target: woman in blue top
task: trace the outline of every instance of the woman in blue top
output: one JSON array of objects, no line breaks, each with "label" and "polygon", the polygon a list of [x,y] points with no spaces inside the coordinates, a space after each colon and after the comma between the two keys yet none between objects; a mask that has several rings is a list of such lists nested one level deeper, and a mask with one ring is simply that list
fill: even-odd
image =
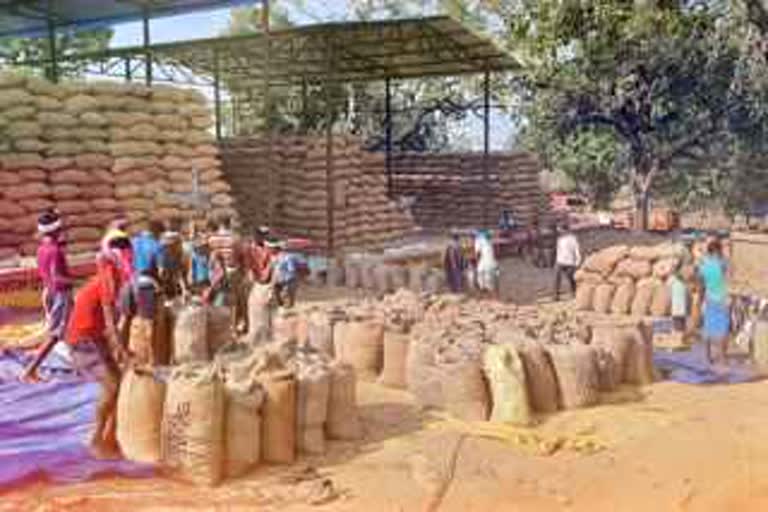
[{"label": "woman in blue top", "polygon": [[209,248],[205,239],[199,239],[193,242],[191,251],[189,255],[189,281],[192,287],[193,293],[201,293],[211,285],[211,264]]},{"label": "woman in blue top", "polygon": [[707,346],[707,353],[710,363],[714,363],[712,352],[712,345],[718,345],[717,360],[723,364],[727,362],[728,339],[730,332],[730,313],[728,301],[727,274],[727,264],[722,253],[722,245],[720,240],[716,239],[709,242],[706,253],[699,263],[698,274],[704,288],[704,298],[705,302],[703,335]]}]

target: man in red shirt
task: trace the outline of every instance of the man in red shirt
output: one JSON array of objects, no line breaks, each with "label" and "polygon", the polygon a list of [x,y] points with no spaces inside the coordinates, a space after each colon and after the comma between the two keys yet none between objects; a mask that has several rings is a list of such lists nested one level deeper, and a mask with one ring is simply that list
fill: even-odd
[{"label": "man in red shirt", "polygon": [[82,374],[98,378],[102,385],[102,393],[97,411],[96,425],[91,440],[91,450],[94,456],[102,458],[119,456],[119,447],[116,437],[116,407],[121,373],[119,363],[128,362],[129,354],[119,339],[115,309],[122,278],[120,252],[130,246],[130,241],[126,236],[109,235],[98,258],[97,271],[76,294],[73,311],[67,330],[66,338],[72,349],[73,359],[78,370]]},{"label": "man in red shirt", "polygon": [[270,280],[270,274],[272,259],[272,251],[266,247],[266,239],[270,232],[268,228],[261,227],[255,230],[252,242],[250,244],[248,254],[248,264],[251,281],[262,284],[267,284]]},{"label": "man in red shirt", "polygon": [[33,361],[27,368],[22,376],[22,380],[33,381],[38,380],[37,369],[53,348],[57,342],[63,338],[72,306],[72,287],[73,281],[69,273],[65,249],[65,242],[62,221],[56,211],[50,210],[45,212],[38,218],[38,232],[41,237],[41,242],[37,252],[37,262],[38,274],[43,286],[42,300],[46,318],[46,326],[48,333],[48,338]]}]

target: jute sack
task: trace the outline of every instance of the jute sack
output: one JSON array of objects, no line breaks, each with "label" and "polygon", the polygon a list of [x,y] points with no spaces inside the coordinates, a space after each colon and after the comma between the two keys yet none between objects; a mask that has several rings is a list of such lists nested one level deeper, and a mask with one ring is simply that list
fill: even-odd
[{"label": "jute sack", "polygon": [[593,307],[593,301],[596,285],[589,282],[580,282],[577,287],[575,301],[575,309],[578,311],[591,311]]},{"label": "jute sack", "polygon": [[265,391],[266,396],[262,411],[262,457],[266,462],[289,464],[295,461],[296,452],[296,381],[293,373],[285,371],[264,374],[260,376],[261,383]]},{"label": "jute sack", "polygon": [[655,263],[653,267],[653,276],[665,282],[675,271],[678,268],[680,259],[676,258],[666,258]]},{"label": "jute sack", "polygon": [[140,365],[155,365],[155,351],[153,346],[154,338],[154,320],[135,316],[131,319],[128,340],[128,347],[134,357],[135,362]]},{"label": "jute sack", "polygon": [[648,277],[652,274],[652,265],[647,261],[628,258],[620,262],[617,267],[615,272],[619,276],[629,277],[635,280],[642,279]]},{"label": "jute sack", "polygon": [[369,319],[340,322],[335,327],[334,342],[338,341],[342,361],[348,363],[354,368],[357,375],[364,380],[374,380],[380,373],[383,363],[384,326],[379,322]]},{"label": "jute sack", "polygon": [[523,363],[514,345],[506,344],[502,345],[494,345],[487,348],[484,355],[483,367],[488,380],[491,393],[493,406],[490,418],[491,422],[511,423],[525,426],[531,424],[531,408],[529,403],[527,383]]},{"label": "jute sack", "polygon": [[381,385],[388,387],[402,389],[406,389],[406,364],[410,339],[408,335],[404,334],[387,331],[384,336],[384,362],[382,371],[377,382]]},{"label": "jute sack", "polygon": [[374,287],[377,293],[382,294],[391,293],[394,289],[391,279],[390,266],[385,264],[378,264],[373,269],[373,276],[375,284]]},{"label": "jute sack", "polygon": [[610,371],[610,381],[618,384],[624,382],[626,377],[627,372],[628,358],[632,342],[626,335],[626,328],[611,326],[601,326],[593,326],[591,344],[597,348],[602,354],[612,360],[612,364],[603,363],[604,372]]},{"label": "jute sack", "polygon": [[226,454],[225,463],[225,474],[229,479],[245,474],[259,463],[261,459],[261,409],[264,398],[264,392],[256,381],[249,376],[237,379],[232,376],[225,381],[226,406],[225,437]]},{"label": "jute sack", "polygon": [[301,452],[312,454],[321,454],[325,452],[324,424],[327,418],[330,389],[330,375],[327,369],[319,365],[302,369],[299,374],[297,384],[297,429],[298,447]]},{"label": "jute sack", "polygon": [[490,408],[490,400],[481,362],[473,360],[461,360],[456,362],[444,363],[437,363],[441,378],[440,383],[444,400],[443,406],[452,416],[467,421],[487,421]]},{"label": "jute sack", "polygon": [[424,289],[425,281],[428,271],[427,267],[423,265],[413,265],[408,267],[408,288],[415,293],[421,293]]},{"label": "jute sack", "polygon": [[654,380],[653,352],[652,339],[645,327],[640,325],[626,327],[622,328],[622,335],[629,341],[629,347],[627,355],[627,363],[625,369],[625,381],[630,384],[641,385],[651,384]]},{"label": "jute sack", "polygon": [[349,261],[345,263],[344,271],[345,281],[345,287],[355,289],[360,288],[362,283],[361,272],[360,266],[355,262],[351,262]]},{"label": "jute sack", "polygon": [[406,379],[407,389],[413,394],[416,401],[421,407],[433,407],[438,408],[442,407],[444,402],[441,384],[441,372],[437,369],[434,359],[434,347],[427,342],[414,340],[409,345],[406,361]]},{"label": "jute sack", "polygon": [[671,309],[671,293],[669,287],[664,283],[659,283],[654,290],[650,310],[651,315],[657,317],[668,316]]},{"label": "jute sack", "polygon": [[557,376],[561,404],[564,409],[571,409],[595,405],[599,399],[599,376],[596,350],[592,346],[577,344],[570,345],[551,345],[547,347]]},{"label": "jute sack", "polygon": [[272,309],[273,289],[271,285],[266,285],[258,283],[254,283],[249,294],[248,301],[248,330],[247,339],[249,344],[255,345],[269,341],[271,338]]},{"label": "jute sack", "polygon": [[335,260],[330,260],[328,266],[326,273],[326,285],[334,287],[339,287],[343,286],[345,282],[345,278],[344,267],[338,264]]},{"label": "jute sack", "polygon": [[333,320],[328,313],[321,311],[314,311],[309,313],[307,320],[308,328],[308,345],[320,353],[334,358],[333,334],[334,328]]},{"label": "jute sack", "polygon": [[117,406],[117,438],[122,452],[126,459],[139,462],[155,464],[161,461],[161,428],[166,387],[164,383],[157,380],[151,376],[141,375],[132,370],[128,370],[124,374],[121,382]]},{"label": "jute sack", "polygon": [[608,276],[613,271],[617,264],[627,256],[629,252],[629,247],[622,245],[618,246],[613,246],[593,254],[586,259],[583,265],[585,271],[598,273],[604,276]]},{"label": "jute sack", "polygon": [[220,348],[230,343],[233,339],[231,327],[231,319],[229,307],[208,307],[206,310],[207,316],[206,323],[208,351],[210,355],[214,355]]},{"label": "jute sack", "polygon": [[362,262],[360,269],[361,283],[361,287],[365,290],[371,292],[377,292],[376,286],[377,284],[375,275],[375,271],[376,265],[368,262]]},{"label": "jute sack", "polygon": [[615,291],[615,285],[605,283],[600,285],[596,288],[593,301],[594,311],[598,313],[606,314],[610,312],[611,305]]},{"label": "jute sack", "polygon": [[174,329],[173,359],[176,364],[199,361],[207,361],[211,358],[207,338],[207,316],[206,308],[200,305],[192,304],[182,308],[176,315]]},{"label": "jute sack", "polygon": [[328,408],[325,428],[328,439],[341,440],[359,440],[362,436],[362,426],[357,409],[356,386],[356,377],[354,368],[347,364],[336,362],[330,367],[331,375]]},{"label": "jute sack", "polygon": [[424,282],[424,291],[431,294],[438,294],[444,292],[446,288],[445,276],[443,272],[435,270],[431,270],[428,274]]},{"label": "jute sack", "polygon": [[634,316],[645,316],[649,314],[656,284],[656,281],[648,279],[637,283],[635,295],[631,307],[631,314]]},{"label": "jute sack", "polygon": [[536,412],[543,413],[552,413],[558,411],[558,384],[554,369],[548,353],[542,343],[531,341],[523,341],[516,344],[517,350],[524,369],[531,408]]},{"label": "jute sack", "polygon": [[612,314],[625,315],[630,313],[635,290],[634,283],[628,282],[618,286],[614,295],[610,309]]},{"label": "jute sack", "polygon": [[224,442],[224,418],[225,398],[223,386],[217,373],[212,365],[202,364],[187,364],[178,367],[173,371],[167,385],[167,392],[163,415],[162,432],[162,452],[165,465],[179,472],[182,477],[194,483],[204,485],[215,485],[220,482],[223,470]]}]

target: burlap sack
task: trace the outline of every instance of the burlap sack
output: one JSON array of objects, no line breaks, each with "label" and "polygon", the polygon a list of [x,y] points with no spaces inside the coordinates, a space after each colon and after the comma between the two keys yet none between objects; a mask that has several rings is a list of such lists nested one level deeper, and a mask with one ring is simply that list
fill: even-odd
[{"label": "burlap sack", "polygon": [[629,277],[635,280],[639,280],[648,277],[652,274],[652,267],[650,261],[627,258],[619,263],[615,271],[618,276],[624,276]]},{"label": "burlap sack", "polygon": [[622,328],[621,335],[628,341],[629,346],[625,371],[625,381],[630,384],[641,385],[651,384],[654,380],[653,351],[652,338],[650,334],[644,326],[640,325],[632,327],[626,327]]},{"label": "burlap sack", "polygon": [[487,421],[490,408],[490,399],[481,361],[465,360],[450,363],[438,363],[438,369],[440,373],[440,383],[442,390],[444,408],[454,417],[468,421]]},{"label": "burlap sack", "polygon": [[635,285],[631,282],[627,282],[617,287],[612,302],[610,310],[612,314],[619,315],[626,315],[630,313],[635,291]]},{"label": "burlap sack", "polygon": [[390,293],[394,290],[391,279],[390,270],[390,266],[385,264],[379,264],[374,266],[373,270],[374,288],[377,293],[382,294]]},{"label": "burlap sack", "polygon": [[653,316],[658,317],[669,316],[671,309],[671,292],[669,286],[664,283],[659,283],[654,289],[653,296],[650,308],[650,314]]},{"label": "burlap sack", "polygon": [[334,324],[331,317],[328,313],[321,311],[312,311],[307,315],[308,333],[308,337],[307,341],[308,345],[318,352],[333,358],[335,354],[334,347]]},{"label": "burlap sack", "polygon": [[490,390],[493,406],[489,420],[493,422],[508,423],[526,426],[531,423],[531,409],[528,396],[528,387],[523,363],[514,345],[505,344],[489,346],[484,355],[483,366]]},{"label": "burlap sack", "polygon": [[400,265],[391,265],[390,268],[390,277],[392,285],[393,290],[405,289],[408,288],[408,284],[409,277],[407,268]]},{"label": "burlap sack", "polygon": [[386,331],[384,337],[384,362],[382,371],[377,382],[381,385],[388,387],[400,389],[405,389],[407,385],[406,380],[406,367],[408,351],[410,343],[410,337],[406,334],[397,333]]},{"label": "burlap sack", "polygon": [[345,286],[348,288],[356,289],[361,287],[362,284],[361,269],[359,264],[355,262],[347,261],[344,268],[345,282]]},{"label": "burlap sack", "polygon": [[413,265],[408,267],[408,289],[417,293],[423,293],[425,282],[428,272],[428,268],[423,265]]},{"label": "burlap sack", "polygon": [[631,248],[629,255],[632,259],[650,262],[656,260],[659,256],[659,252],[656,246],[636,246]]},{"label": "burlap sack", "polygon": [[298,447],[301,452],[312,454],[320,454],[325,452],[325,446],[323,432],[323,428],[327,418],[331,378],[328,370],[319,365],[301,369],[297,382],[297,428]]},{"label": "burlap sack", "polygon": [[225,384],[226,406],[225,437],[225,455],[224,468],[225,474],[229,479],[242,476],[258,465],[261,459],[261,409],[264,398],[264,392],[259,384],[249,376],[234,376],[226,379]]},{"label": "burlap sack", "polygon": [[254,283],[249,294],[248,301],[248,330],[247,339],[249,344],[255,345],[263,343],[271,339],[272,333],[272,309],[273,289],[271,285],[265,285],[258,283]]},{"label": "burlap sack", "polygon": [[522,341],[515,344],[519,358],[522,363],[526,380],[528,396],[532,410],[541,413],[552,413],[557,411],[559,402],[557,378],[549,355],[542,343],[530,341]]},{"label": "burlap sack", "polygon": [[359,440],[362,436],[362,426],[357,409],[356,386],[356,377],[354,368],[344,363],[337,362],[330,366],[331,376],[327,415],[325,428],[328,439],[341,440]]},{"label": "burlap sack", "polygon": [[207,338],[207,317],[206,308],[199,305],[191,304],[180,310],[176,316],[173,335],[174,343],[173,350],[174,362],[177,364],[196,361],[207,361],[211,358]]},{"label": "burlap sack", "polygon": [[261,375],[260,379],[266,394],[265,400],[262,410],[262,457],[266,462],[288,464],[294,462],[296,455],[296,381],[292,372],[277,372]]},{"label": "burlap sack", "polygon": [[233,339],[233,335],[231,325],[231,317],[229,307],[209,307],[205,309],[207,315],[206,322],[208,351],[210,355],[214,355],[222,347],[230,343]]},{"label": "burlap sack", "polygon": [[647,316],[650,312],[651,306],[655,289],[658,284],[658,282],[652,279],[647,279],[638,282],[636,287],[635,296],[632,303],[631,312],[633,316]]},{"label": "burlap sack", "polygon": [[380,322],[369,319],[340,322],[334,326],[334,342],[341,348],[337,352],[343,362],[348,363],[354,368],[358,377],[364,380],[374,380],[380,373],[383,363],[384,326]]},{"label": "burlap sack", "polygon": [[577,344],[570,345],[549,345],[547,349],[549,353],[557,376],[561,406],[565,409],[571,409],[595,405],[599,400],[599,374],[596,349],[592,346]]},{"label": "burlap sack", "polygon": [[146,463],[154,464],[162,461],[161,450],[161,429],[166,388],[165,384],[151,376],[139,375],[133,370],[128,370],[124,373],[120,386],[117,408],[117,437],[122,453],[126,459]]},{"label": "burlap sack", "polygon": [[578,311],[591,311],[593,308],[593,301],[596,285],[589,282],[580,282],[577,287],[574,307]]},{"label": "burlap sack", "polygon": [[177,367],[173,372],[168,382],[162,427],[162,452],[165,465],[179,472],[181,476],[196,484],[205,485],[215,485],[221,480],[223,469],[224,443],[224,417],[225,399],[223,386],[214,368],[210,365],[189,364]]},{"label": "burlap sack", "polygon": [[334,287],[339,287],[344,286],[345,282],[344,267],[334,260],[330,260],[327,267],[326,276],[326,285]]},{"label": "burlap sack", "polygon": [[595,312],[605,314],[609,313],[615,291],[615,285],[605,283],[598,286],[595,291],[593,299],[593,308]]},{"label": "burlap sack", "polygon": [[424,282],[424,292],[431,294],[438,294],[443,293],[446,289],[446,282],[445,275],[442,271],[436,270],[431,270],[428,274]]},{"label": "burlap sack", "polygon": [[136,364],[145,366],[148,365],[155,365],[155,351],[153,346],[154,338],[154,324],[153,320],[135,316],[131,320],[130,325],[128,343],[128,348],[132,353]]},{"label": "burlap sack", "polygon": [[362,262],[360,268],[361,287],[365,290],[371,292],[377,292],[376,286],[377,284],[375,275],[375,271],[376,265],[370,262]]},{"label": "burlap sack", "polygon": [[622,245],[607,248],[591,255],[586,259],[582,267],[584,271],[596,273],[607,277],[614,269],[618,263],[626,257],[629,253],[629,247]]},{"label": "burlap sack", "polygon": [[603,358],[607,357],[612,360],[610,366],[603,364],[603,373],[610,372],[610,376],[609,381],[617,384],[625,381],[627,372],[628,361],[631,345],[633,343],[626,333],[626,328],[613,326],[593,326],[591,344],[597,348],[603,355]]}]

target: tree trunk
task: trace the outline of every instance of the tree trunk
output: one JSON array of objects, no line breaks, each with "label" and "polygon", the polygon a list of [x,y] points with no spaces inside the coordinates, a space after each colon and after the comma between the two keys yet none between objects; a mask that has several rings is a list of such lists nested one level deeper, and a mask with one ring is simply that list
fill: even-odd
[{"label": "tree trunk", "polygon": [[660,163],[658,159],[654,158],[649,165],[645,165],[635,168],[633,188],[635,197],[636,211],[636,222],[643,231],[649,230],[650,202],[650,191],[653,180],[660,169]]}]

